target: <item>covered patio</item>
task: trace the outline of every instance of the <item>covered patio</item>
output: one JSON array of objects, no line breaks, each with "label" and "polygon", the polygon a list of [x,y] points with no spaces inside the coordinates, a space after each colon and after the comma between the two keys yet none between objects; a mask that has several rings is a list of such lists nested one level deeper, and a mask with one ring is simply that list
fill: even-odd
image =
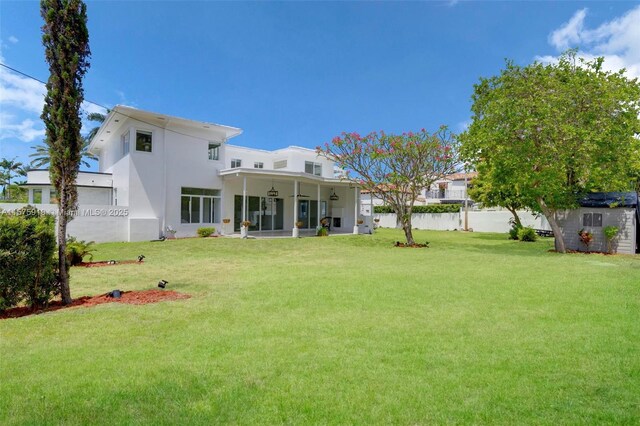
[{"label": "covered patio", "polygon": [[294,237],[314,235],[323,218],[329,222],[330,233],[358,233],[359,203],[359,187],[350,182],[334,178],[326,178],[306,173],[246,168],[234,168],[220,171],[220,176],[224,179],[223,204],[223,217],[230,219],[226,233],[240,233],[242,224],[249,221],[248,234],[258,236],[289,236]]}]

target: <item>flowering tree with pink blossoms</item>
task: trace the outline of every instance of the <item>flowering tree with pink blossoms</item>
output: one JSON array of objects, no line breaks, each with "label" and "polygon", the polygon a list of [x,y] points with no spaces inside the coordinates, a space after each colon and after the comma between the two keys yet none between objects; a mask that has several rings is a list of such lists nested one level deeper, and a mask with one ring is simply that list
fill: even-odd
[{"label": "flowering tree with pink blossoms", "polygon": [[456,170],[457,161],[455,156],[457,140],[455,135],[444,126],[432,134],[423,129],[415,134],[411,132],[400,135],[387,134],[381,131],[362,136],[356,133],[343,133],[321,147],[316,148],[319,155],[335,161],[336,165],[345,170],[347,174],[346,178],[355,182],[381,199],[395,211],[404,231],[407,243],[412,246],[415,242],[412,235],[411,216],[415,200],[424,188],[429,188],[433,182]]}]

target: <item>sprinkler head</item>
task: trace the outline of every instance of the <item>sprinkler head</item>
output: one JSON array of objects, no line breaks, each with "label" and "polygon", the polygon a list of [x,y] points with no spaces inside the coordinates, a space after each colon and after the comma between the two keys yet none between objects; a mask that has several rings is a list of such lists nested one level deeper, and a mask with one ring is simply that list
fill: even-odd
[{"label": "sprinkler head", "polygon": [[158,287],[164,289],[168,283],[168,281],[164,280],[160,280],[158,283]]}]

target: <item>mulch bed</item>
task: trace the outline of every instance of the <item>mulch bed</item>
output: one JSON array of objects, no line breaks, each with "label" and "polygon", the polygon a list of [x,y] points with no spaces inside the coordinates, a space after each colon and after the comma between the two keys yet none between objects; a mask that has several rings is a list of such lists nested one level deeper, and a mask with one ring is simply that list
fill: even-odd
[{"label": "mulch bed", "polygon": [[[566,249],[566,253],[579,254],[591,254],[595,255],[612,256],[616,254],[614,253],[608,253],[592,251],[583,251],[568,249]],[[547,251],[549,252],[556,253],[556,249],[551,249]]]},{"label": "mulch bed", "polygon": [[34,310],[28,307],[17,307],[9,309],[0,315],[0,319],[15,318],[75,307],[90,307],[107,303],[123,303],[136,305],[140,305],[165,301],[177,300],[190,298],[190,295],[170,290],[163,290],[149,289],[151,290],[133,291],[123,291],[120,298],[116,298],[110,297],[108,293],[96,296],[84,296],[76,299],[69,305],[62,305],[61,301],[52,301],[46,309]]},{"label": "mulch bed", "polygon": [[94,267],[115,266],[125,264],[140,264],[144,263],[137,260],[130,260],[114,261],[108,261],[86,262],[81,262],[75,266],[88,267]]},{"label": "mulch bed", "polygon": [[401,247],[420,248],[429,248],[428,245],[428,243],[424,244],[415,243],[413,244],[401,243],[403,242],[396,241],[394,244],[395,247]]}]

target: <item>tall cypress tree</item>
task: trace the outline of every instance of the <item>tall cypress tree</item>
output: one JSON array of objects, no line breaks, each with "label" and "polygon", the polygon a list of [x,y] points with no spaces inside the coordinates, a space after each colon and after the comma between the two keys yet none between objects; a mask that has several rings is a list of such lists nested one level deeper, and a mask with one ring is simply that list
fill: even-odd
[{"label": "tall cypress tree", "polygon": [[80,108],[84,98],[82,80],[89,67],[90,48],[87,25],[86,6],[81,0],[40,0],[41,15],[44,20],[42,39],[50,72],[42,117],[46,128],[46,143],[49,149],[50,159],[50,176],[51,182],[58,192],[58,225],[57,229],[59,262],[59,280],[62,300],[65,305],[72,302],[69,285],[69,276],[66,261],[66,231],[68,222],[77,205],[76,180],[80,164],[83,139],[80,134],[81,127]]}]

